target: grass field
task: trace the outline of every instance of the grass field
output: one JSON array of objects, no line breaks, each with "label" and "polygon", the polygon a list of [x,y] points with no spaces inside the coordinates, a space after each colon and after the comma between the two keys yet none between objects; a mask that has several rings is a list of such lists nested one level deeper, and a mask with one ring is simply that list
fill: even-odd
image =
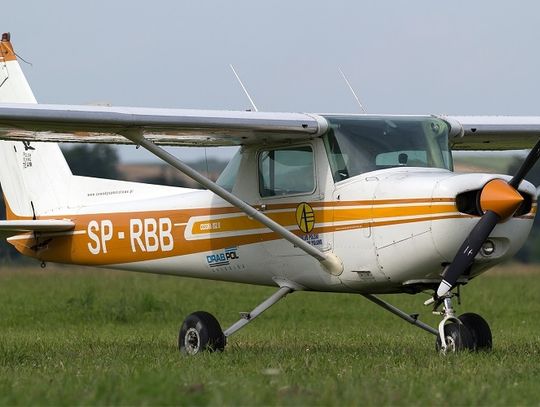
[{"label": "grass field", "polygon": [[[483,276],[462,290],[464,304],[457,310],[478,312],[491,322],[494,338],[494,350],[490,353],[439,356],[434,350],[434,337],[402,321],[359,296],[309,293],[293,293],[231,339],[224,353],[182,357],[176,347],[177,330],[185,315],[200,309],[214,313],[225,327],[237,319],[239,311],[248,311],[271,293],[274,289],[140,274],[84,269],[26,269],[7,271],[0,271],[0,405],[71,405],[75,404],[172,405],[361,405],[538,405],[540,401],[540,272],[515,269]],[[438,319],[422,306],[425,295],[384,297],[410,312],[420,311],[425,322],[437,323]]]}]

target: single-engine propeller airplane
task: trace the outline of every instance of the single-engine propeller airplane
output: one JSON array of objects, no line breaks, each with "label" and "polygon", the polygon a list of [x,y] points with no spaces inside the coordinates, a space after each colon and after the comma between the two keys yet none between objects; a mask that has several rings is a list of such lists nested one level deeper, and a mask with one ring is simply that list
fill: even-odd
[{"label": "single-engine propeller airplane", "polygon": [[[288,294],[304,290],[358,294],[436,337],[436,348],[443,352],[491,349],[493,336],[486,321],[474,312],[457,316],[451,303],[459,287],[517,252],[528,237],[537,209],[536,189],[524,178],[540,156],[540,117],[414,116],[353,114],[323,114],[165,109],[38,104],[19,65],[8,34],[3,34],[0,46],[0,180],[7,209],[6,220],[0,222],[0,231],[19,252],[43,262],[65,263],[272,286],[276,292],[224,331],[213,315],[200,311],[187,316],[180,329],[178,343],[182,353],[224,350],[228,338]],[[205,190],[189,189],[77,176],[72,174],[58,146],[58,142],[128,143],[140,146],[204,186]],[[454,174],[451,151],[521,149],[533,147],[516,175]],[[161,146],[241,146],[237,153],[215,183],[164,150]],[[430,293],[426,303],[443,317],[436,329],[374,295],[378,293]]]}]

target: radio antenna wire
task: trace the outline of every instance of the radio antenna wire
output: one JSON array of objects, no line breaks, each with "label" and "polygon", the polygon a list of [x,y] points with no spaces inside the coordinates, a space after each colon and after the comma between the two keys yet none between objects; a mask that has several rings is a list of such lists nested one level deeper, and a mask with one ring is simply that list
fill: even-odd
[{"label": "radio antenna wire", "polygon": [[352,86],[351,85],[346,76],[343,72],[339,66],[338,69],[341,75],[355,99],[360,108],[361,112],[362,113],[366,113],[366,111],[364,107],[360,101]]},{"label": "radio antenna wire", "polygon": [[241,80],[235,69],[232,64],[229,64],[230,67],[239,83],[242,88],[255,112],[258,112],[258,109],[255,104],[249,93]]}]

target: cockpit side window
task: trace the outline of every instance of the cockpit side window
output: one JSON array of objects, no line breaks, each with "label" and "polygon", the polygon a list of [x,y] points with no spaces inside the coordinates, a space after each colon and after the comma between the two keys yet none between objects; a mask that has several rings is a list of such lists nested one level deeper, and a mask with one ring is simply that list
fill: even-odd
[{"label": "cockpit side window", "polygon": [[259,155],[259,189],[261,197],[268,197],[312,193],[315,189],[315,176],[313,152],[311,146],[301,146],[297,147],[279,148],[261,151]]}]

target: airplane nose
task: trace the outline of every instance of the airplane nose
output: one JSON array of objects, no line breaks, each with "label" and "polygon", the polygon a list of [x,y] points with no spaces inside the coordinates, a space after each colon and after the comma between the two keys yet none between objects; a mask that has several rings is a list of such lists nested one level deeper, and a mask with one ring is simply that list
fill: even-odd
[{"label": "airplane nose", "polygon": [[495,226],[489,237],[490,244],[495,248],[484,252],[480,251],[475,260],[476,267],[501,261],[512,256],[525,242],[532,226],[536,209],[536,191],[533,185],[526,181],[521,183],[518,191],[507,183],[508,176],[489,174],[457,174],[439,181],[434,189],[434,198],[443,197],[451,198],[455,196],[455,214],[452,219],[437,220],[432,223],[432,234],[437,251],[446,262],[451,262],[455,256],[458,249],[485,212],[493,211],[503,220]]},{"label": "airplane nose", "polygon": [[483,188],[480,197],[480,206],[483,212],[491,211],[495,212],[503,221],[514,214],[524,200],[523,196],[515,189],[506,182],[500,179],[495,179],[488,182]]}]

